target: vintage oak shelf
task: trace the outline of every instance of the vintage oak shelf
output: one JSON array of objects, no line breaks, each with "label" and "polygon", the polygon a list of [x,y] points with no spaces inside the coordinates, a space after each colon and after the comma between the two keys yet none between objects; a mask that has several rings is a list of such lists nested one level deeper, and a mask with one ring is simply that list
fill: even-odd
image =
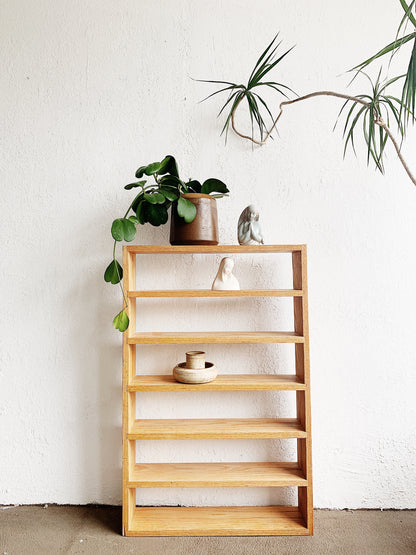
[{"label": "vintage oak shelf", "polygon": [[219,331],[211,332],[153,332],[135,333],[128,337],[128,344],[156,344],[211,343],[304,343],[304,337],[294,332],[271,331],[259,332],[253,332],[239,331],[235,332]]},{"label": "vintage oak shelf", "polygon": [[213,246],[209,245],[177,246],[164,246],[136,245],[126,246],[130,255],[143,254],[219,254],[236,253],[240,254],[249,253],[298,253],[304,251],[306,246],[304,245],[222,245]]},{"label": "vintage oak shelf", "polygon": [[217,378],[212,382],[204,384],[186,384],[177,382],[172,375],[136,375],[127,387],[128,391],[248,391],[255,390],[259,391],[263,390],[306,390],[306,385],[300,381],[296,375],[251,374],[219,374]]},{"label": "vintage oak shelf", "polygon": [[[287,535],[312,535],[313,528],[310,387],[306,245],[262,245],[256,246],[220,245],[213,246],[123,246],[124,293],[127,299],[130,325],[123,338],[123,536]],[[154,256],[170,254],[223,254],[248,255],[289,253],[292,259],[293,289],[276,289],[268,288],[234,291],[215,291],[199,289],[182,289],[142,290],[136,286],[136,255]],[[136,305],[143,298],[161,299],[170,297],[199,298],[233,298],[262,297],[293,297],[294,315],[294,331],[255,331],[167,332],[162,329],[155,332],[136,332]],[[198,343],[238,344],[251,343],[268,344],[293,343],[295,351],[295,374],[273,374],[274,367],[266,374],[226,374],[221,371],[217,379],[208,384],[190,385],[176,382],[171,375],[136,375],[136,346],[142,344],[193,344]],[[296,396],[296,418],[286,419],[275,418],[157,419],[136,419],[136,392],[247,391],[294,391]],[[297,460],[292,462],[174,463],[164,462],[136,463],[136,441],[172,439],[254,439],[258,438],[283,440],[295,437],[297,444]],[[136,507],[136,489],[153,488],[228,487],[297,487],[298,506],[194,507]],[[275,257],[267,256],[267,263],[275,262]],[[209,310],[210,303],[205,303],[204,309]]]},{"label": "vintage oak shelf", "polygon": [[310,535],[310,530],[305,526],[305,521],[298,507],[285,507],[275,506],[257,507],[138,507],[133,511],[130,536],[224,536],[287,535]]},{"label": "vintage oak shelf", "polygon": [[264,289],[260,290],[246,290],[226,291],[216,290],[218,291],[198,289],[196,290],[150,290],[132,291],[128,293],[128,297],[136,298],[143,297],[141,298],[164,297],[211,297],[215,298],[222,297],[296,297],[304,295],[302,290],[287,289],[283,290]]},{"label": "vintage oak shelf", "polygon": [[303,472],[296,463],[258,462],[250,463],[162,463],[144,464],[135,464],[128,483],[128,487],[136,488],[141,487],[152,487],[156,488],[167,487],[266,487],[292,487],[307,486],[307,481]]},{"label": "vintage oak shelf", "polygon": [[306,432],[297,419],[234,419],[149,419],[135,420],[126,438],[133,440],[146,439],[230,439],[259,438],[306,438]]}]

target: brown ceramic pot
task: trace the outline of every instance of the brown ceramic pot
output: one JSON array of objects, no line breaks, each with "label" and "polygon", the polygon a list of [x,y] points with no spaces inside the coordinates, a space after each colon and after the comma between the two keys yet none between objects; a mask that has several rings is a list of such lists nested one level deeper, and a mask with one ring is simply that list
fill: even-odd
[{"label": "brown ceramic pot", "polygon": [[218,234],[218,221],[216,203],[216,199],[211,196],[206,194],[186,193],[181,196],[191,201],[196,207],[197,211],[195,219],[190,223],[185,223],[183,219],[178,216],[176,209],[176,205],[172,206],[170,238],[171,245],[218,245],[219,241]]}]

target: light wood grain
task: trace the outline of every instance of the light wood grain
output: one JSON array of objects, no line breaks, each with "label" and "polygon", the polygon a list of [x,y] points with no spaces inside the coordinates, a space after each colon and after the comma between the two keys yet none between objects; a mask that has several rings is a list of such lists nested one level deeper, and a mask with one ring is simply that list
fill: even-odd
[{"label": "light wood grain", "polygon": [[207,245],[177,246],[171,246],[161,245],[159,246],[129,245],[124,247],[131,253],[136,254],[185,254],[228,253],[290,253],[302,250],[304,245],[219,245],[215,246]]},{"label": "light wood grain", "polygon": [[[307,273],[306,268],[306,245],[137,246],[123,246],[124,291],[128,299],[130,326],[123,339],[123,534],[130,536],[210,535],[311,535],[313,531],[310,386]],[[185,290],[149,290],[137,288],[135,272],[136,254],[211,254],[259,254],[292,253],[293,289],[264,289],[235,291]],[[136,376],[136,344],[163,344],[209,343],[295,343],[295,375],[220,375],[213,383],[197,385],[175,383],[172,376]],[[185,297],[194,298],[239,298],[260,297],[293,297],[294,309],[294,331],[230,332],[206,332],[180,333],[160,332],[136,333],[135,326],[136,299],[141,298]],[[297,419],[225,419],[135,420],[136,391],[200,391],[258,390],[296,390]],[[254,438],[297,438],[298,454],[297,463],[169,463],[137,464],[135,448],[138,439],[190,439],[194,438],[211,439]],[[239,487],[273,486],[298,487],[298,507],[136,507],[136,487],[206,487],[210,486]]]},{"label": "light wood grain", "polygon": [[294,326],[296,332],[303,335],[305,339],[304,343],[295,345],[295,355],[296,373],[300,380],[307,384],[306,391],[296,392],[297,402],[297,416],[307,434],[306,438],[297,440],[298,464],[303,470],[308,481],[309,487],[298,487],[298,500],[299,508],[312,535],[313,532],[312,462],[310,383],[309,333],[308,316],[307,258],[307,249],[305,244],[299,252],[294,252],[292,256],[293,278],[293,287],[303,289],[304,295],[300,298],[294,298]]},{"label": "light wood grain", "polygon": [[189,297],[193,298],[202,297],[211,297],[215,298],[220,297],[299,297],[303,294],[302,290],[287,289],[281,290],[276,289],[246,290],[206,290],[202,289],[190,290],[181,290],[145,290],[131,291],[128,293],[129,297],[138,298]]},{"label": "light wood grain", "polygon": [[248,463],[170,463],[136,464],[130,477],[128,487],[151,487],[155,488],[166,487],[287,487],[306,486],[307,482],[302,470],[293,462],[282,463],[274,462],[250,462]]},{"label": "light wood grain", "polygon": [[128,434],[129,439],[212,439],[251,438],[306,438],[306,433],[297,419],[233,419],[141,419],[135,421]]},{"label": "light wood grain", "polygon": [[273,331],[251,332],[213,331],[215,332],[143,332],[134,334],[128,337],[129,344],[164,344],[205,343],[271,343],[302,343],[305,338],[294,332]]},{"label": "light wood grain", "polygon": [[[122,376],[123,388],[123,410],[122,425],[123,437],[122,441],[123,457],[123,474],[122,474],[123,486],[122,534],[125,534],[131,523],[135,506],[135,499],[131,491],[127,487],[127,482],[136,458],[136,443],[127,440],[127,433],[130,428],[135,417],[136,407],[136,397],[134,393],[128,392],[127,386],[135,374],[136,362],[136,350],[134,345],[129,345],[128,340],[128,334],[135,331],[135,314],[136,300],[127,298],[127,310],[130,318],[130,329],[123,333],[123,372]],[[135,256],[131,254],[125,247],[123,250],[123,267],[124,271],[123,290],[126,297],[127,297],[128,291],[136,288],[135,278],[136,274]]]},{"label": "light wood grain", "polygon": [[304,390],[306,386],[300,382],[296,375],[251,374],[220,374],[214,381],[204,384],[185,384],[177,382],[172,375],[136,375],[130,382],[128,386],[128,391],[234,391],[289,390]]},{"label": "light wood grain", "polygon": [[131,536],[219,536],[292,535],[308,535],[309,532],[297,507],[266,506],[268,507],[136,507],[131,529],[127,531],[126,535]]}]

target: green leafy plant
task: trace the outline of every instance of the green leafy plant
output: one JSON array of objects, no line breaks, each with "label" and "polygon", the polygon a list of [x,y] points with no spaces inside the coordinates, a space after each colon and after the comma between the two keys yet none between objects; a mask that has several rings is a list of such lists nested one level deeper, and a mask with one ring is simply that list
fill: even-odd
[{"label": "green leafy plant", "polygon": [[271,89],[287,98],[287,92],[295,92],[288,86],[268,79],[264,80],[269,72],[279,64],[293,48],[291,48],[279,56],[275,60],[276,53],[282,41],[276,44],[278,33],[265,50],[257,61],[249,77],[246,85],[233,83],[228,81],[206,80],[199,80],[197,81],[218,84],[226,84],[227,86],[211,94],[202,100],[204,101],[219,93],[229,91],[228,99],[221,109],[218,115],[219,117],[228,106],[228,113],[221,134],[225,131],[227,135],[231,124],[234,131],[239,135],[245,138],[250,138],[240,134],[235,128],[234,121],[234,115],[241,102],[246,98],[249,115],[251,122],[251,137],[254,141],[254,129],[257,128],[262,141],[267,132],[267,126],[264,119],[264,111],[271,119],[272,124],[274,120],[273,115],[265,100],[260,95],[257,91],[260,87]]},{"label": "green leafy plant", "polygon": [[[345,100],[338,117],[349,107],[344,127],[344,155],[349,144],[355,152],[354,139],[357,123],[362,120],[361,128],[367,149],[367,165],[372,159],[377,170],[384,173],[383,157],[388,138],[392,142],[399,159],[411,180],[416,186],[416,179],[412,174],[401,153],[400,145],[389,128],[390,120],[396,123],[400,144],[405,136],[407,122],[415,120],[416,90],[416,19],[412,12],[416,5],[416,0],[408,4],[403,0],[399,1],[405,13],[400,22],[395,40],[387,45],[374,55],[352,69],[356,74],[352,81],[362,73],[370,80],[371,90],[363,94],[350,95],[326,90],[313,92],[302,96],[281,101],[277,117],[273,117],[272,112],[265,99],[258,94],[258,87],[262,86],[271,88],[285,97],[293,90],[286,85],[272,81],[267,75],[292,49],[288,50],[275,59],[277,49],[281,43],[275,44],[277,35],[262,53],[256,63],[246,86],[224,81],[202,80],[205,82],[217,84],[222,83],[228,85],[204,98],[206,100],[219,93],[228,92],[229,96],[220,110],[218,116],[224,113],[226,117],[224,126],[221,132],[228,131],[230,126],[237,135],[260,146],[266,142],[276,127],[285,106],[293,104],[319,96],[329,96]],[[390,52],[392,57],[396,51],[410,41],[414,42],[408,67],[407,74],[384,80],[381,79],[381,68],[374,83],[362,70],[376,60]],[[245,98],[251,122],[251,136],[242,133],[235,127],[235,113]],[[388,94],[386,89],[391,85],[405,76],[401,98]],[[271,127],[267,130],[261,107],[271,117]],[[407,24],[413,25],[412,33],[404,34]],[[254,129],[259,139],[254,138]],[[256,93],[252,90],[257,87]]]},{"label": "green leafy plant", "polygon": [[[410,117],[414,122],[416,99],[416,19],[412,13],[416,4],[416,0],[412,0],[411,4],[407,4],[404,0],[399,0],[402,7],[405,12],[401,20],[397,30],[395,40],[384,47],[371,57],[354,67],[349,71],[361,71],[375,61],[389,53],[390,55],[390,62],[395,53],[408,42],[412,41],[413,44],[401,96],[401,102],[402,108],[400,112],[400,116],[406,116],[400,119],[405,126]],[[403,34],[408,24],[412,25],[413,29],[412,33]]]},{"label": "green leafy plant", "polygon": [[[192,202],[181,195],[188,193],[197,193],[208,194],[215,198],[226,196],[229,191],[226,185],[218,179],[211,178],[201,183],[190,179],[187,183],[180,179],[176,159],[169,154],[160,162],[155,162],[137,169],[135,176],[138,181],[125,185],[124,190],[138,189],[139,191],[134,197],[123,217],[114,220],[111,227],[111,233],[114,240],[113,253],[113,259],[107,267],[104,274],[104,281],[114,284],[120,284],[123,295],[123,309],[114,317],[113,326],[120,331],[124,331],[128,328],[129,320],[126,310],[127,303],[121,283],[123,276],[123,268],[116,258],[116,251],[117,243],[123,241],[130,242],[135,238],[137,226],[148,223],[154,226],[164,225],[168,220],[169,209],[176,210],[179,217],[187,223],[191,223],[196,218],[196,207]],[[149,184],[148,179],[152,180]]]},{"label": "green leafy plant", "polygon": [[367,148],[367,165],[373,159],[375,166],[380,172],[384,174],[383,153],[389,135],[390,117],[395,119],[400,137],[404,138],[404,125],[401,116],[402,109],[407,113],[407,108],[403,101],[394,96],[383,94],[389,85],[404,77],[404,75],[393,78],[385,82],[380,82],[380,72],[374,84],[370,77],[364,73],[371,85],[371,93],[357,95],[352,99],[346,100],[339,113],[339,117],[346,107],[350,106],[346,119],[343,132],[345,140],[344,156],[349,143],[355,154],[354,137],[354,132],[358,122],[362,119],[362,128]]}]

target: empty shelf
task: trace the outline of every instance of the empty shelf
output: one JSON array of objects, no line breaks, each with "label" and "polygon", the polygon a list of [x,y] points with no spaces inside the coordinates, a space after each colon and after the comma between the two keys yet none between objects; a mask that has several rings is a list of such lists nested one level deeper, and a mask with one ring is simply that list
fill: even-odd
[{"label": "empty shelf", "polygon": [[297,419],[235,419],[145,419],[135,420],[131,429],[126,438],[132,440],[147,439],[208,439],[247,438],[305,438],[307,434]]},{"label": "empty shelf", "polygon": [[228,536],[239,535],[243,536],[258,535],[308,535],[309,533],[298,507],[267,506],[265,507],[136,507],[134,511],[131,526],[124,534],[128,536]]},{"label": "empty shelf", "polygon": [[246,463],[167,463],[135,464],[127,486],[131,488],[144,487],[154,488],[169,487],[288,487],[307,486],[307,481],[303,472],[295,462],[250,462]]}]

